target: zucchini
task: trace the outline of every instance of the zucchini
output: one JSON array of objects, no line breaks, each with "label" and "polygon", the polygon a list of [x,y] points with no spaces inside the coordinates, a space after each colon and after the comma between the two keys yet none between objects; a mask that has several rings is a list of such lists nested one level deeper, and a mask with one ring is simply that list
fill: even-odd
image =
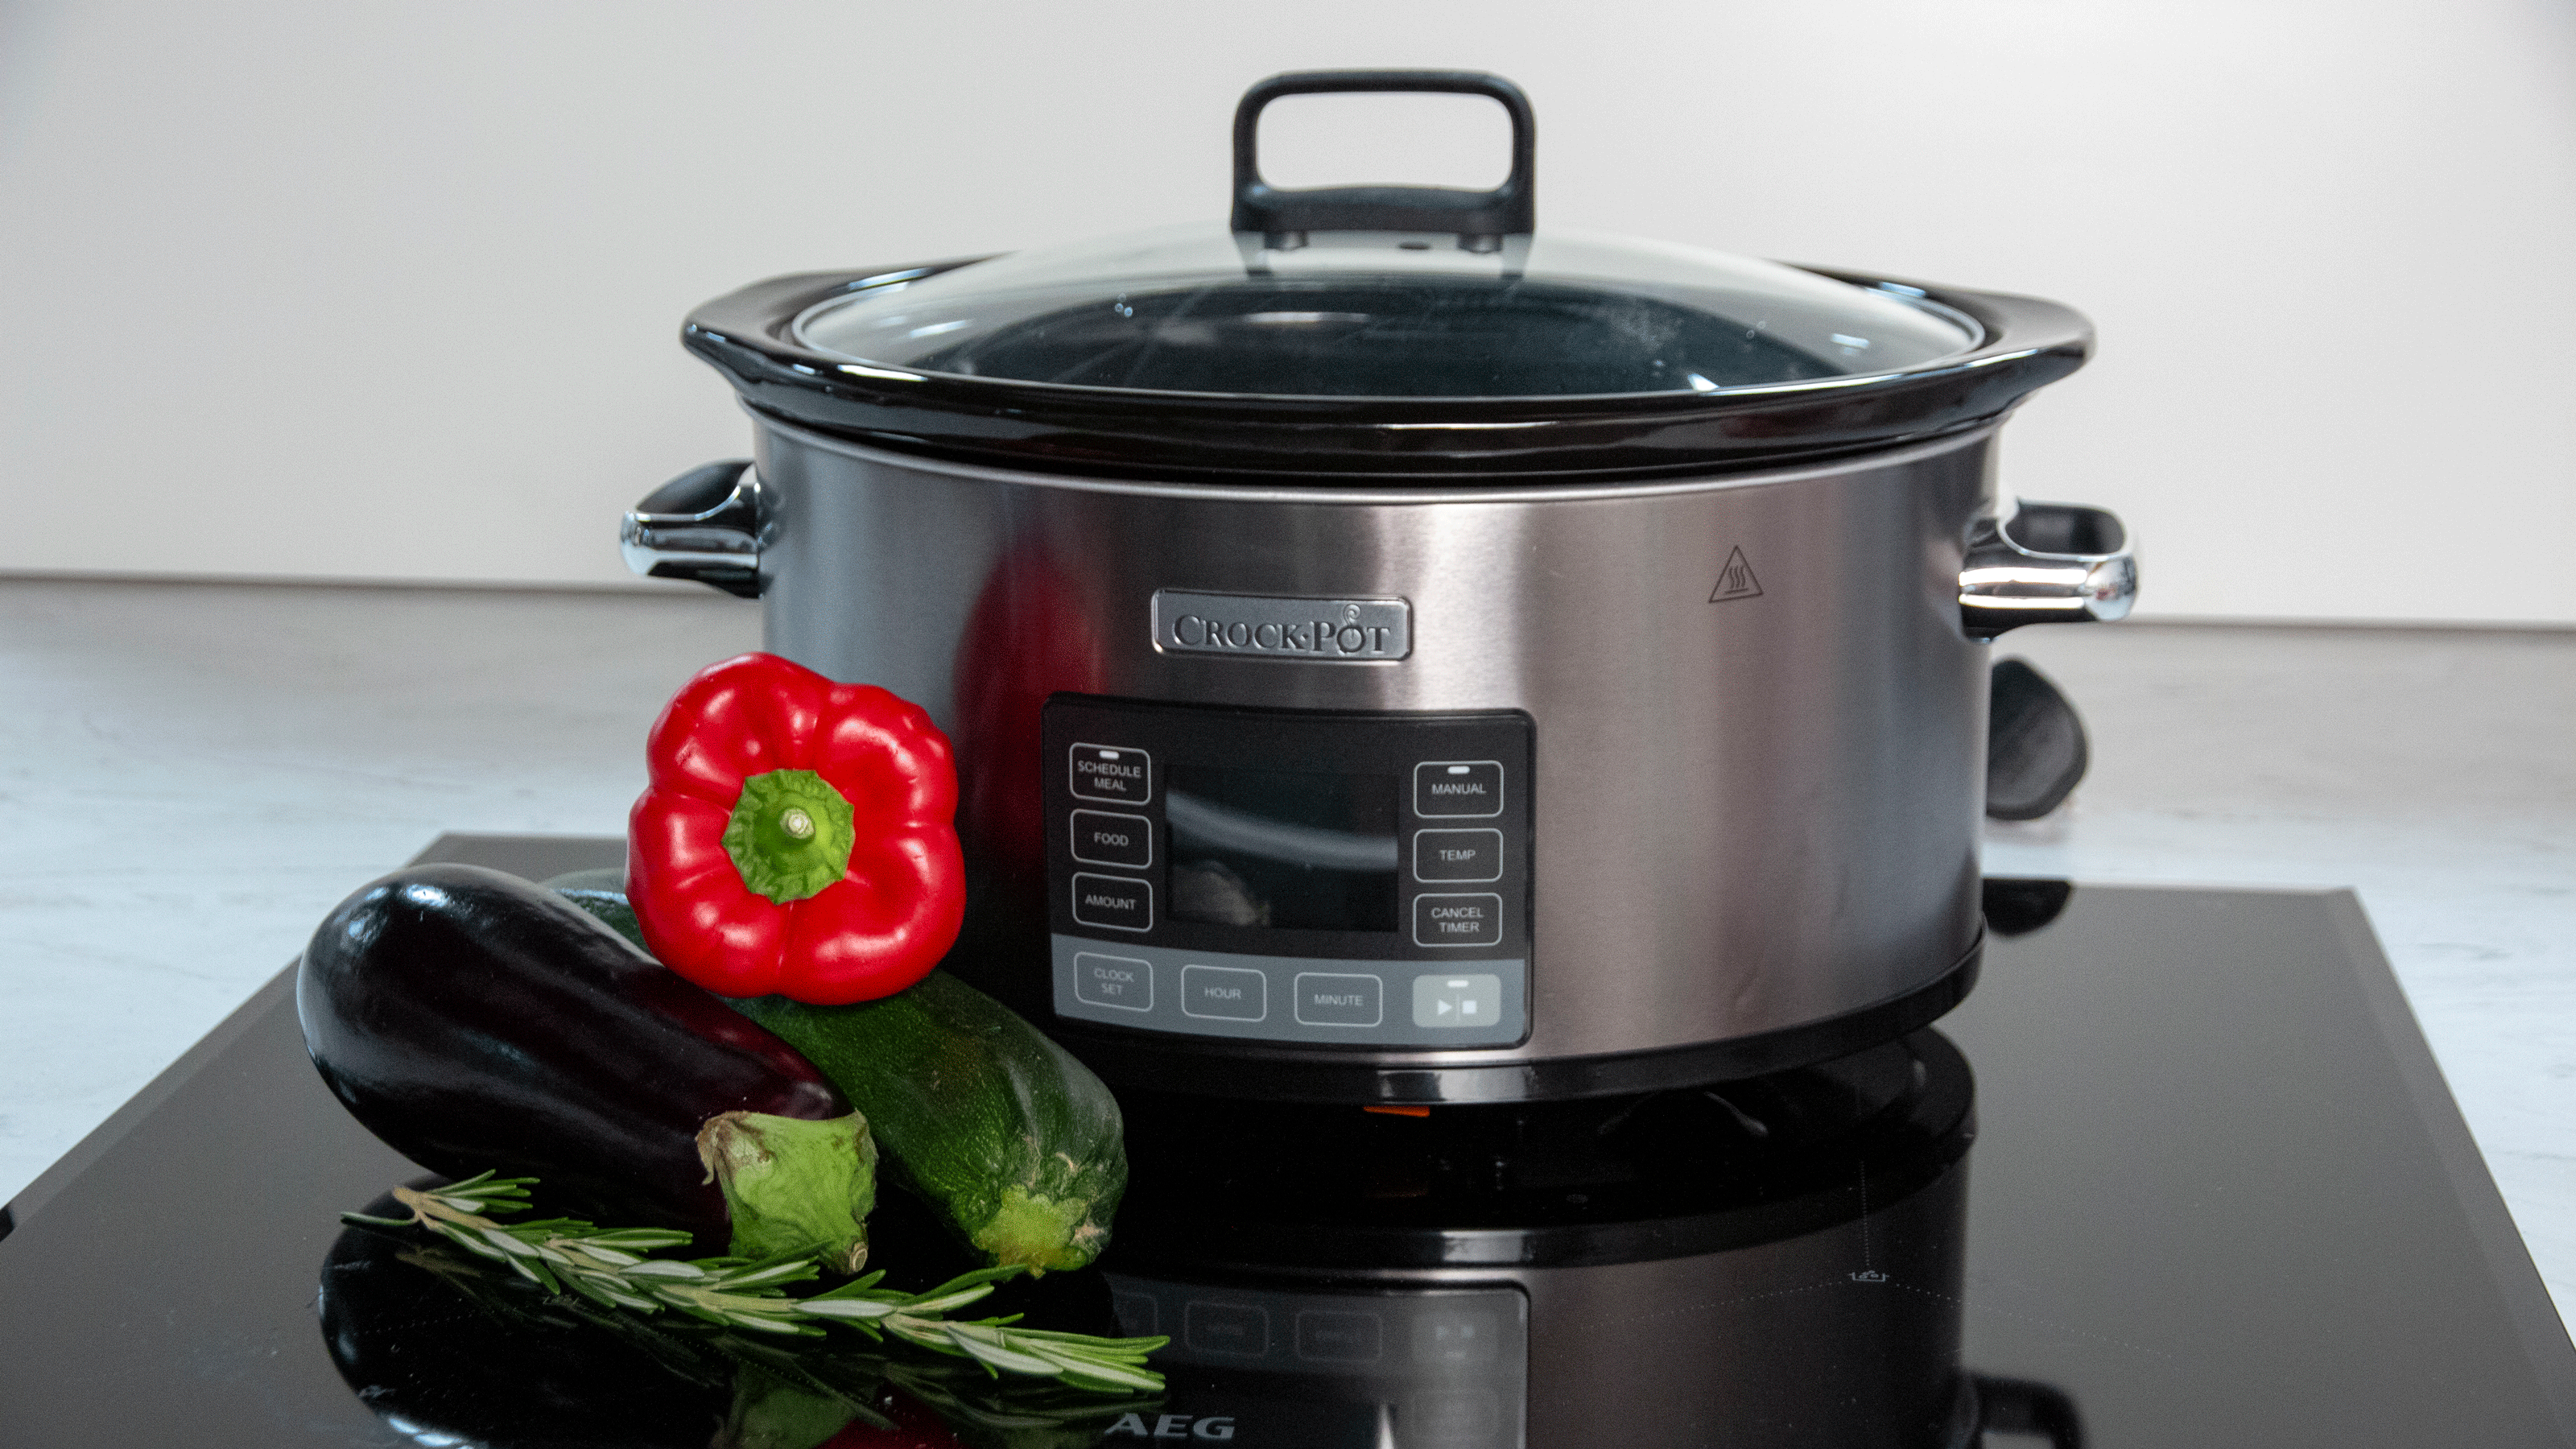
[{"label": "zucchini", "polygon": [[551,878],[541,883],[611,929],[648,957],[652,954],[641,933],[640,924],[625,895],[624,871],[620,867],[573,872]]},{"label": "zucchini", "polygon": [[[928,1202],[954,1230],[993,1264],[1020,1264],[1036,1272],[1085,1266],[1108,1244],[1110,1224],[1127,1176],[1120,1107],[1090,1070],[1003,1005],[943,971],[889,998],[846,1006],[813,1006],[774,995],[725,1003],[792,1045],[829,1077],[865,1116],[895,1180]],[[612,872],[586,872],[547,883],[614,930],[634,938],[634,919]]]},{"label": "zucchini", "polygon": [[1127,1177],[1120,1108],[1104,1084],[1087,1068],[1009,1009],[946,972],[936,970],[910,988],[881,1000],[842,1006],[813,1006],[776,995],[727,1003],[800,1050],[864,1112],[898,1180],[931,1204],[966,1241],[996,1265],[1021,1264],[1036,1272],[1084,1267],[1107,1246],[1112,1218]]}]

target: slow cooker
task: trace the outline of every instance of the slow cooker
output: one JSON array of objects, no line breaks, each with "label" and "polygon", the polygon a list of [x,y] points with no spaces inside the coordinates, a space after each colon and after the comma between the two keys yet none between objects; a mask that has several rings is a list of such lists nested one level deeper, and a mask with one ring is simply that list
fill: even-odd
[{"label": "slow cooker", "polygon": [[[698,308],[682,341],[729,378],[755,425],[755,457],[684,473],[625,518],[630,565],[760,598],[768,648],[835,678],[883,685],[925,705],[957,746],[971,911],[950,967],[1033,1017],[1114,1083],[1284,1100],[1409,1103],[1577,1098],[1741,1077],[1831,1058],[1921,1027],[1970,989],[1981,943],[1978,844],[1991,638],[2018,625],[2121,617],[2136,588],[2126,531],[2101,509],[2014,503],[1996,487],[1996,430],[2016,404],[2086,360],[2090,326],[2057,303],[1535,227],[1533,113],[1515,86],[1475,72],[1324,72],[1264,80],[1236,111],[1231,218],[1009,254],[760,281]],[[1260,175],[1258,117],[1282,95],[1416,90],[1490,97],[1511,116],[1511,174],[1492,192],[1389,186],[1280,190]]]}]

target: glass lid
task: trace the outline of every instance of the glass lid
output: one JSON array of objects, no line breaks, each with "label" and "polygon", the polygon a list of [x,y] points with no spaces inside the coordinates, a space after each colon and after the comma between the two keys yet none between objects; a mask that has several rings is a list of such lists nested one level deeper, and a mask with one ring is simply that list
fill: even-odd
[{"label": "glass lid", "polygon": [[[682,340],[732,379],[755,414],[869,445],[970,463],[1217,483],[1291,477],[1325,483],[1610,480],[1736,469],[1887,446],[1991,423],[2030,392],[2080,367],[2092,344],[2088,323],[2053,302],[1791,266],[1687,246],[1535,227],[1534,120],[1518,88],[1481,72],[1295,72],[1255,84],[1234,115],[1234,199],[1229,217],[970,261],[771,278],[694,310]],[[1254,143],[1263,108],[1283,96],[1321,92],[1435,92],[1489,97],[1510,116],[1512,157],[1506,181],[1488,192],[1412,185],[1280,189],[1263,180]]]},{"label": "glass lid", "polygon": [[1034,250],[824,301],[796,320],[794,335],[809,348],[847,362],[946,375],[1129,391],[1352,398],[1478,398],[1716,392],[1910,368],[1966,351],[1982,340],[1974,321],[1921,297],[1851,285],[1788,266],[1675,245],[1549,231],[1469,251],[1476,238],[1398,231],[1239,235],[1211,222]]}]

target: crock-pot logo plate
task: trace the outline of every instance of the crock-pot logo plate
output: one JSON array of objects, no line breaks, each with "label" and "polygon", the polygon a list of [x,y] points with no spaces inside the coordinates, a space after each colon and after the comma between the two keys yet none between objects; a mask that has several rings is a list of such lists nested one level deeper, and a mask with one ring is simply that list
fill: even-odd
[{"label": "crock-pot logo plate", "polygon": [[1406,658],[1410,652],[1410,607],[1407,600],[1290,598],[1203,593],[1163,589],[1152,598],[1152,642],[1159,651],[1331,663],[1389,662]]}]

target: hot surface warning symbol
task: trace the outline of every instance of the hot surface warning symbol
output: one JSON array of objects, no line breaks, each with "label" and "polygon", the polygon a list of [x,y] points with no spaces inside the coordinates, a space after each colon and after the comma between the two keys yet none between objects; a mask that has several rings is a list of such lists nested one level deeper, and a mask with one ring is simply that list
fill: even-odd
[{"label": "hot surface warning symbol", "polygon": [[1710,603],[1760,596],[1763,591],[1748,562],[1742,548],[1738,546],[1732,549],[1709,598]]}]

